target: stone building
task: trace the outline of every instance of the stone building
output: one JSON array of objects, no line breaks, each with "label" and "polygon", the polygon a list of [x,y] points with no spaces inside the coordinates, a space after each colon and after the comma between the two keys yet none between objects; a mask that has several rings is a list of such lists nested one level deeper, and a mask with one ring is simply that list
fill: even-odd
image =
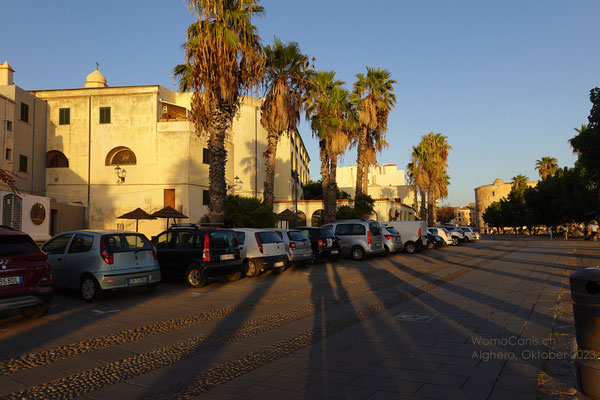
[{"label": "stone building", "polygon": [[[497,177],[491,185],[485,185],[475,188],[475,209],[476,225],[479,230],[488,227],[483,220],[483,214],[488,206],[492,203],[500,200],[508,195],[512,189],[513,182],[505,182],[501,179]],[[537,185],[538,181],[527,181],[527,187],[533,187]]]}]

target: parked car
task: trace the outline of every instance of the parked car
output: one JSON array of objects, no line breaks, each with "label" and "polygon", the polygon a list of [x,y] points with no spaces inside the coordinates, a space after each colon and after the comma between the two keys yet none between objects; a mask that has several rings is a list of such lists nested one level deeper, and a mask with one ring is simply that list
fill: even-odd
[{"label": "parked car", "polygon": [[265,229],[243,228],[234,228],[237,233],[240,246],[242,259],[244,263],[244,271],[247,277],[255,277],[264,271],[271,270],[275,273],[283,272],[288,267],[288,258],[286,248],[283,239],[273,230]]},{"label": "parked car", "polygon": [[468,227],[460,227],[460,228],[463,232],[467,240],[473,242],[479,239],[480,237],[472,228]]},{"label": "parked car", "polygon": [[241,278],[243,270],[243,263],[236,233],[230,230],[199,226],[191,224],[186,226],[174,226],[170,229],[159,234],[152,241],[156,249],[162,276],[166,278],[175,277],[184,277],[190,287],[201,287],[207,284],[209,277],[223,276],[227,281],[235,281]]},{"label": "parked car", "polygon": [[23,316],[29,318],[41,317],[47,313],[53,294],[54,275],[47,260],[47,255],[42,252],[29,235],[8,227],[0,227],[0,310],[18,309]]},{"label": "parked car", "polygon": [[78,289],[83,297],[87,302],[94,302],[100,300],[105,290],[132,287],[139,287],[142,292],[150,292],[155,290],[161,279],[160,269],[155,249],[148,239],[142,234],[134,232],[106,230],[82,230],[65,232],[54,237],[43,245],[42,250],[48,254],[48,259],[55,276],[55,287]]},{"label": "parked car", "polygon": [[428,243],[428,248],[430,249],[443,247],[447,245],[445,240],[440,236],[433,233],[428,229],[427,233]]},{"label": "parked car", "polygon": [[317,227],[299,227],[295,229],[302,231],[301,232],[310,238],[313,255],[312,264],[316,263],[321,259],[328,259],[331,261],[337,261],[340,255],[341,246],[341,242],[337,236],[329,229],[325,229]]},{"label": "parked car", "polygon": [[427,238],[426,234],[427,228],[425,221],[415,220],[417,221],[391,221],[381,224],[384,226],[392,226],[400,233],[404,250],[410,254],[414,253],[422,249],[427,247]]},{"label": "parked car", "polygon": [[283,240],[286,247],[288,259],[288,266],[293,264],[297,265],[310,262],[313,258],[313,254],[310,240],[306,234],[298,230],[292,230],[276,229],[275,232],[279,234]]},{"label": "parked car", "polygon": [[429,227],[428,226],[427,231],[433,234],[441,237],[444,241],[446,245],[453,245],[453,241],[451,236],[449,232],[445,229],[441,227]]},{"label": "parked car", "polygon": [[346,220],[335,221],[322,226],[323,229],[331,229],[341,241],[341,255],[346,256],[350,256],[355,260],[363,260],[366,256],[379,255],[383,255],[385,252],[381,227],[377,221],[369,220],[350,219]]},{"label": "parked car", "polygon": [[453,245],[456,246],[460,243],[468,241],[463,231],[459,228],[454,226],[448,225],[444,225],[443,228],[447,230],[450,234],[453,240]]},{"label": "parked car", "polygon": [[400,233],[393,227],[390,226],[386,227],[382,226],[383,239],[384,247],[386,254],[392,253],[396,253],[403,249],[401,237]]}]

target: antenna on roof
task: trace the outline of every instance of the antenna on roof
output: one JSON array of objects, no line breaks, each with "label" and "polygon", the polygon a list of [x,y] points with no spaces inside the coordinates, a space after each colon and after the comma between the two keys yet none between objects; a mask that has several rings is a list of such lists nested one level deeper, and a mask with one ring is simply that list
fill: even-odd
[{"label": "antenna on roof", "polygon": [[99,68],[99,62],[96,62],[96,70],[100,69]]}]

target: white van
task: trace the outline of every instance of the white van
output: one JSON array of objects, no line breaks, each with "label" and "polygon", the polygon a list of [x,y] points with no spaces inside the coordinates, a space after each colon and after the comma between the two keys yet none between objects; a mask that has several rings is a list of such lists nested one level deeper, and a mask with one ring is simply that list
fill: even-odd
[{"label": "white van", "polygon": [[427,224],[423,221],[418,220],[416,221],[391,221],[381,224],[384,226],[392,226],[400,233],[403,247],[406,252],[410,254],[415,253],[415,252],[427,247]]}]

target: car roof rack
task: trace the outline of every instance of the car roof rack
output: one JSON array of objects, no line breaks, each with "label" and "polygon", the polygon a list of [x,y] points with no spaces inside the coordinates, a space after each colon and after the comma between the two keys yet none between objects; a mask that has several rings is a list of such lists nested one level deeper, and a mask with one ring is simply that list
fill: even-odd
[{"label": "car roof rack", "polygon": [[171,228],[190,228],[194,229],[205,228],[215,228],[213,229],[221,228],[225,228],[225,224],[223,223],[173,223],[172,225],[171,223]]}]

